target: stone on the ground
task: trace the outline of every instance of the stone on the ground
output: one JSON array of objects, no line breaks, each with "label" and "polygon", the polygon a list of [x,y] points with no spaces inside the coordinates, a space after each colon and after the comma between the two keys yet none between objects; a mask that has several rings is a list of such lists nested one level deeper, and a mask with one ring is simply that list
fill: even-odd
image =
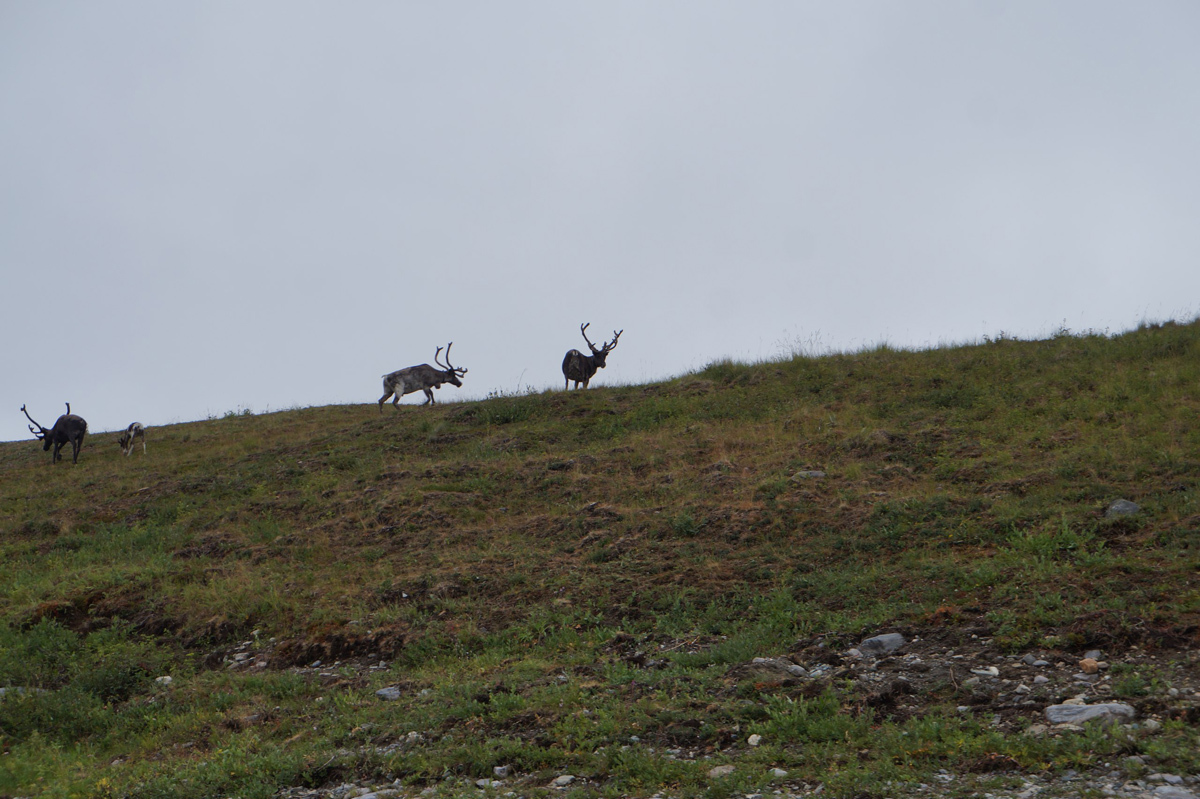
[{"label": "stone on the ground", "polygon": [[1049,682],[1049,678],[1048,678],[1043,675],[1036,675],[1033,681],[1036,684],[1040,685]]},{"label": "stone on the ground", "polygon": [[1093,649],[1094,650],[1089,650],[1084,654],[1084,658],[1088,658],[1093,659],[1099,661],[1103,659],[1103,652],[1099,650]]},{"label": "stone on the ground", "polygon": [[382,699],[392,701],[397,700],[401,697],[401,693],[400,689],[394,686],[390,686],[377,690],[374,695]]},{"label": "stone on the ground", "polygon": [[566,775],[561,775],[555,778],[550,784],[554,787],[565,787],[573,783],[576,779],[575,775],[565,774]]},{"label": "stone on the ground", "polygon": [[762,673],[773,672],[781,672],[780,676],[802,677],[809,673],[806,669],[784,658],[771,658],[755,657],[749,665],[751,670]]},{"label": "stone on the ground", "polygon": [[493,772],[496,777],[502,779],[507,777],[509,773],[509,767],[506,765],[502,766],[497,766],[493,767]]},{"label": "stone on the ground", "polygon": [[758,746],[762,740],[762,736],[758,734],[751,734],[748,739],[748,744],[753,747]]},{"label": "stone on the ground", "polygon": [[1123,499],[1118,499],[1109,505],[1104,514],[1105,518],[1112,518],[1133,515],[1139,513],[1141,509],[1139,505],[1130,501]]},{"label": "stone on the ground", "polygon": [[826,477],[826,472],[819,470],[803,470],[794,474],[790,479],[794,481]]},{"label": "stone on the ground", "polygon": [[1080,670],[1085,674],[1096,674],[1100,670],[1098,661],[1092,658],[1088,657],[1081,660],[1079,663]]},{"label": "stone on the ground", "polygon": [[776,767],[771,770],[770,773],[773,778],[780,779],[784,778],[788,776],[788,772],[786,770]]},{"label": "stone on the ground", "polygon": [[1109,721],[1128,722],[1133,720],[1136,715],[1134,708],[1124,703],[1105,703],[1093,705],[1061,704],[1047,707],[1044,712],[1047,719],[1050,723],[1057,724],[1067,723],[1080,724],[1091,721]]},{"label": "stone on the ground", "polygon": [[11,693],[14,695],[23,695],[33,693],[47,693],[47,689],[35,688],[30,688],[19,686],[15,686],[11,687],[0,687],[0,697],[3,697],[7,693]]},{"label": "stone on the ground", "polygon": [[155,683],[161,686],[166,687],[171,685],[173,681],[173,677],[165,675],[156,678]]},{"label": "stone on the ground", "polygon": [[889,633],[872,637],[861,642],[857,647],[865,656],[876,656],[896,651],[906,643],[904,636],[898,633]]},{"label": "stone on the ground", "polygon": [[714,779],[723,777],[733,773],[735,769],[735,767],[731,765],[721,765],[713,768],[708,771],[708,776]]},{"label": "stone on the ground", "polygon": [[1165,785],[1154,788],[1153,795],[1157,799],[1200,799],[1194,792],[1179,786],[1171,785]]}]

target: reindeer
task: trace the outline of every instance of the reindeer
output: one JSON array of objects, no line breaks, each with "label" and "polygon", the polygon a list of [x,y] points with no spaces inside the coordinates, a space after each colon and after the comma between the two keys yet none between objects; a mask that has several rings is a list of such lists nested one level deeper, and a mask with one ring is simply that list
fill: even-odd
[{"label": "reindeer", "polygon": [[146,452],[146,439],[145,428],[140,422],[133,422],[128,427],[121,435],[117,442],[126,456],[130,455],[134,448],[136,439],[140,437],[142,440],[144,455]]},{"label": "reindeer", "polygon": [[462,387],[461,378],[469,371],[464,368],[454,367],[448,358],[453,341],[446,346],[445,364],[441,363],[438,358],[442,348],[438,347],[435,353],[435,362],[439,368],[435,368],[427,364],[405,368],[383,376],[384,395],[379,400],[379,409],[381,413],[384,402],[394,394],[393,406],[397,407],[401,396],[420,390],[424,392],[427,398],[425,404],[435,404],[432,389],[441,387],[444,382],[458,387]]},{"label": "reindeer", "polygon": [[570,383],[574,381],[576,390],[582,382],[583,388],[587,388],[590,380],[596,373],[598,369],[605,367],[607,354],[616,347],[619,337],[623,331],[614,331],[614,337],[611,343],[605,343],[599,349],[586,337],[586,329],[591,323],[581,324],[581,332],[593,355],[585,355],[578,350],[573,349],[566,353],[562,365],[562,371],[566,380],[565,390],[570,388]]},{"label": "reindeer", "polygon": [[43,441],[43,450],[48,452],[53,444],[52,464],[58,462],[61,458],[60,449],[69,442],[73,448],[73,463],[77,463],[78,456],[87,430],[87,424],[84,419],[71,413],[69,403],[66,403],[67,413],[59,417],[51,429],[44,428],[29,415],[24,404],[20,409],[27,417],[32,424],[29,429],[39,440]]}]

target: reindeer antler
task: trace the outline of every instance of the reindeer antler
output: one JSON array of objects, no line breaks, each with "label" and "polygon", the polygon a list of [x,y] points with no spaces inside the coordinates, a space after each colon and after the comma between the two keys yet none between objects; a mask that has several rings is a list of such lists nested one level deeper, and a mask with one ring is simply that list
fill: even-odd
[{"label": "reindeer antler", "polygon": [[619,338],[622,332],[623,334],[623,329],[620,331],[614,331],[614,337],[611,343],[607,343],[603,345],[602,350],[604,352],[610,351],[616,347]]},{"label": "reindeer antler", "polygon": [[439,355],[443,348],[439,346],[436,350],[434,360],[436,365],[444,369],[449,368],[439,360]]},{"label": "reindeer antler", "polygon": [[446,347],[445,366],[446,369],[454,372],[461,376],[466,374],[468,370],[464,368],[454,367],[451,363],[449,356],[453,342],[451,340]]},{"label": "reindeer antler", "polygon": [[29,427],[30,431],[40,440],[44,439],[47,431],[29,415],[24,404],[23,404],[20,409],[34,425]]},{"label": "reindeer antler", "polygon": [[595,345],[590,341],[586,335],[586,328],[590,326],[590,322],[581,325],[581,333],[589,347],[593,353],[597,353],[599,351]]}]

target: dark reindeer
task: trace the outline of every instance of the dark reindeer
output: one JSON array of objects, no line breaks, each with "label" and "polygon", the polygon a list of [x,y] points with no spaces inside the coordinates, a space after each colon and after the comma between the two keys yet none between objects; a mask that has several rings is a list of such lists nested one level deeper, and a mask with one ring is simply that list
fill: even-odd
[{"label": "dark reindeer", "polygon": [[425,404],[436,403],[431,389],[438,388],[445,382],[458,387],[462,387],[461,378],[469,371],[464,368],[454,367],[448,359],[452,342],[446,346],[445,365],[437,359],[442,349],[438,347],[435,353],[435,362],[440,369],[426,364],[405,368],[383,376],[383,388],[385,393],[378,402],[380,412],[385,401],[394,395],[393,406],[398,408],[398,403],[402,396],[420,390],[424,392],[427,398]]},{"label": "dark reindeer", "polygon": [[593,355],[585,355],[578,350],[573,349],[566,353],[562,365],[562,371],[566,380],[565,390],[570,388],[570,383],[574,381],[576,390],[582,382],[583,388],[587,388],[590,380],[596,373],[598,369],[605,367],[607,354],[616,347],[619,337],[623,331],[614,331],[614,337],[611,343],[605,343],[599,349],[588,339],[585,332],[590,323],[581,325],[581,332]]},{"label": "dark reindeer", "polygon": [[87,430],[87,423],[83,418],[70,412],[70,404],[66,403],[67,413],[59,417],[52,428],[48,429],[44,428],[29,415],[24,404],[21,409],[32,424],[29,429],[39,440],[43,441],[43,450],[48,451],[53,447],[52,463],[58,462],[61,458],[60,450],[65,444],[70,443],[73,449],[73,463],[77,463],[78,456]]}]

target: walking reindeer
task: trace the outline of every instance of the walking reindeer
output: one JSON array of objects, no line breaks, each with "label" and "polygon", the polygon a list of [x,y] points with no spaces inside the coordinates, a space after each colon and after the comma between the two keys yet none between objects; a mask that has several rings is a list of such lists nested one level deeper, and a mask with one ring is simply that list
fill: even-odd
[{"label": "walking reindeer", "polygon": [[618,339],[623,331],[614,331],[614,337],[611,343],[604,343],[599,349],[586,337],[586,329],[591,323],[581,324],[581,332],[593,355],[585,355],[577,349],[573,349],[567,352],[562,363],[562,371],[566,380],[565,388],[570,389],[570,383],[574,381],[576,390],[582,382],[583,388],[587,388],[590,380],[596,373],[598,369],[605,367],[607,354],[617,346]]},{"label": "walking reindeer", "polygon": [[66,403],[67,413],[59,417],[51,429],[44,428],[29,415],[24,404],[20,408],[32,424],[29,429],[43,444],[43,451],[50,451],[53,444],[52,463],[57,463],[62,457],[60,451],[65,444],[70,443],[73,449],[73,463],[77,463],[78,456],[87,430],[87,422],[81,417],[70,412],[70,404]]},{"label": "walking reindeer", "polygon": [[402,396],[420,390],[428,397],[424,404],[435,404],[432,389],[439,388],[444,383],[449,383],[457,387],[462,387],[461,378],[467,373],[468,369],[452,366],[449,356],[453,341],[446,346],[445,364],[440,363],[438,356],[443,348],[438,347],[435,353],[435,362],[439,368],[424,364],[405,368],[383,376],[383,384],[384,394],[378,402],[381,414],[384,402],[394,395],[393,406],[398,408],[398,403]]}]

